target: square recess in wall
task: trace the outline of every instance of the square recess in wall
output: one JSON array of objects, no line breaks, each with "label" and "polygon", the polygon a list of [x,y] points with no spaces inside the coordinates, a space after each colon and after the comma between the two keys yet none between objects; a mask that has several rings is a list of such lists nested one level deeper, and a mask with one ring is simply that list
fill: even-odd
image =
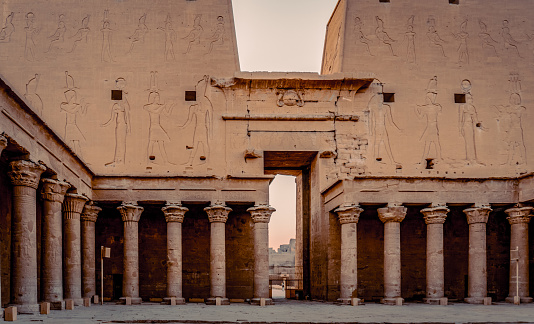
[{"label": "square recess in wall", "polygon": [[459,1],[461,0],[449,0],[449,4],[454,4],[459,5]]},{"label": "square recess in wall", "polygon": [[388,103],[390,103],[395,102],[395,93],[383,93],[383,102]]},{"label": "square recess in wall", "polygon": [[185,91],[185,101],[196,101],[196,91]]},{"label": "square recess in wall", "polygon": [[380,3],[390,3],[390,0],[379,0]]},{"label": "square recess in wall", "polygon": [[111,100],[122,100],[122,90],[111,90]]},{"label": "square recess in wall", "polygon": [[454,97],[455,103],[466,103],[466,95],[464,94],[454,94]]}]

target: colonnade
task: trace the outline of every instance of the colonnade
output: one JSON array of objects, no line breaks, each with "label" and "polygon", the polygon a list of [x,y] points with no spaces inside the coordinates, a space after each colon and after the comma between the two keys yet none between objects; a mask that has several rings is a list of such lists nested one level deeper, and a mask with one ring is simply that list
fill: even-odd
[{"label": "colonnade", "polygon": [[[492,210],[489,206],[476,206],[476,207],[464,209],[469,227],[468,276],[468,295],[465,301],[474,304],[488,303],[490,300],[487,296],[486,228],[487,221]],[[437,205],[420,210],[427,226],[426,265],[426,295],[425,302],[433,304],[446,304],[444,277],[443,228],[449,209],[445,206]],[[404,301],[401,296],[401,263],[400,224],[406,216],[407,208],[392,204],[378,210],[378,217],[384,224],[384,296],[381,301],[386,304],[400,304]],[[504,211],[511,226],[511,250],[516,252],[515,262],[510,262],[509,296],[506,300],[514,303],[514,297],[519,296],[521,302],[532,302],[532,298],[528,296],[529,292],[528,243],[528,225],[533,207],[515,207]],[[357,224],[363,209],[357,205],[344,205],[335,210],[338,216],[341,227],[341,260],[340,283],[340,303],[352,303],[357,296]]]}]

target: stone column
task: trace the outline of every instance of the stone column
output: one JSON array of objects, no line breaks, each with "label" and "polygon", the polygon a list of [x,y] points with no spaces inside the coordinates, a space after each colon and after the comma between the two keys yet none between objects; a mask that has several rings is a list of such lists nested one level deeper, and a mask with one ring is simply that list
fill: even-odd
[{"label": "stone column", "polygon": [[378,214],[380,219],[384,224],[384,298],[380,301],[385,304],[396,304],[399,298],[401,298],[401,268],[400,223],[404,220],[407,210],[407,208],[400,206],[389,206],[387,207],[378,209]]},{"label": "stone column", "polygon": [[81,216],[82,246],[82,297],[87,298],[93,298],[96,294],[96,275],[95,271],[96,263],[96,233],[95,226],[99,212],[103,209],[94,205],[90,202],[84,206]]},{"label": "stone column", "polygon": [[465,301],[472,304],[484,304],[484,299],[487,295],[487,271],[486,248],[486,226],[491,208],[487,207],[475,207],[463,210],[466,215],[469,226],[469,250],[468,273],[468,296]]},{"label": "stone column", "polygon": [[81,265],[81,250],[80,215],[88,198],[82,195],[76,194],[66,194],[63,204],[64,232],[64,254],[65,258],[64,267],[65,299],[72,299],[75,305],[83,305],[82,292]]},{"label": "stone column", "polygon": [[[1,135],[0,136],[0,156],[2,152],[7,146],[8,144],[8,142],[7,138]],[[0,251],[0,312],[1,314],[3,312],[2,308],[3,304],[2,303],[1,284],[1,259],[2,261],[1,253],[1,249]]]},{"label": "stone column", "polygon": [[19,160],[11,162],[11,170],[8,174],[13,185],[12,222],[12,251],[11,302],[21,312],[37,312],[39,309],[38,300],[37,277],[37,249],[36,226],[36,201],[37,189],[41,174],[47,169],[42,165],[26,160]]},{"label": "stone column", "polygon": [[261,298],[265,298],[265,304],[268,305],[272,304],[272,300],[269,296],[269,243],[268,226],[272,213],[276,210],[272,207],[267,205],[259,205],[246,209],[251,215],[254,224],[254,297],[251,302],[254,304],[261,304]]},{"label": "stone column", "polygon": [[182,204],[168,204],[162,208],[167,224],[167,298],[164,298],[164,303],[171,303],[171,298],[175,298],[176,304],[184,304],[185,300],[182,294],[182,225],[185,214],[189,209],[180,205]]},{"label": "stone column", "polygon": [[124,225],[124,252],[123,263],[124,267],[123,286],[123,295],[120,299],[122,303],[126,303],[126,298],[129,297],[132,304],[140,304],[142,301],[139,295],[139,259],[138,224],[143,208],[139,206],[127,203],[123,203],[120,207],[116,208],[120,211]]},{"label": "stone column", "polygon": [[444,265],[443,242],[443,225],[450,210],[444,206],[438,206],[420,210],[424,217],[425,222],[427,225],[427,237],[426,260],[426,295],[425,302],[432,304],[440,303],[441,298],[444,298]]},{"label": "stone column", "polygon": [[68,183],[57,180],[47,179],[43,179],[42,191],[41,193],[43,201],[42,234],[42,257],[41,296],[42,301],[49,302],[52,309],[60,310],[64,308],[63,293],[63,229],[62,204],[67,190],[70,186]]},{"label": "stone column", "polygon": [[207,301],[207,304],[215,304],[218,297],[222,305],[223,304],[230,304],[226,296],[226,270],[225,247],[225,224],[232,209],[222,204],[217,204],[217,203],[203,209],[208,213],[209,220],[211,224],[210,233],[210,297]]},{"label": "stone column", "polygon": [[518,257],[516,262],[510,261],[509,297],[506,298],[506,302],[514,303],[514,296],[520,296],[520,303],[529,303],[533,301],[533,297],[529,297],[529,247],[528,228],[531,215],[532,207],[521,207],[504,210],[508,214],[507,218],[511,226],[511,237],[510,250],[518,250],[515,252],[511,252],[511,258]]},{"label": "stone column", "polygon": [[338,301],[344,304],[352,304],[352,298],[358,298],[357,289],[357,225],[360,215],[363,211],[363,209],[356,205],[350,205],[348,206],[342,206],[334,211],[338,214],[338,215],[341,226],[341,248],[340,297]]}]

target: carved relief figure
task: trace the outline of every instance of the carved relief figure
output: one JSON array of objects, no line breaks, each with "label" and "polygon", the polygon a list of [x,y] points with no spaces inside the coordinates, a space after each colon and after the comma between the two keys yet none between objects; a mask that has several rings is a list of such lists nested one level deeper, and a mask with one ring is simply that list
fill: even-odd
[{"label": "carved relief figure", "polygon": [[501,31],[501,35],[503,38],[504,44],[504,48],[507,50],[511,50],[516,53],[520,58],[521,56],[517,47],[518,42],[514,39],[510,33],[509,24],[508,20],[503,20],[503,25]]},{"label": "carved relief figure", "polygon": [[88,26],[90,16],[88,15],[82,19],[82,27],[78,29],[78,30],[75,35],[70,38],[74,38],[73,46],[71,50],[68,52],[70,53],[74,51],[78,43],[84,40],[87,44],[88,37],[89,31],[90,33],[90,29]]},{"label": "carved relief figure", "polygon": [[463,80],[460,85],[467,101],[459,106],[459,126],[460,134],[464,139],[466,154],[466,160],[473,164],[477,163],[483,165],[478,159],[476,146],[475,133],[476,129],[486,130],[482,125],[478,118],[478,115],[475,107],[473,103],[473,97],[470,92],[471,88],[471,82],[468,80]]},{"label": "carved relief figure", "polygon": [[[420,140],[424,141],[424,147],[422,159],[422,165],[426,164],[425,162],[428,158],[433,143],[436,151],[437,159],[441,161],[441,147],[439,139],[438,117],[442,110],[442,105],[435,103],[437,92],[429,87],[427,90],[425,105],[418,105],[415,109],[416,115],[420,118],[426,119],[426,126],[420,138]],[[430,81],[429,85],[437,85],[437,78],[436,76]]]},{"label": "carved relief figure", "polygon": [[304,102],[302,94],[300,91],[290,90],[282,90],[277,92],[278,99],[277,100],[277,106],[282,107],[285,105],[288,106],[293,106],[298,105],[296,106],[302,107],[304,106]]},{"label": "carved relief figure", "polygon": [[404,39],[407,43],[407,52],[406,61],[409,63],[415,63],[416,61],[415,42],[415,38],[416,34],[413,30],[413,26],[414,18],[413,14],[409,19],[408,21],[408,25],[407,30],[405,33]]},{"label": "carved relief figure", "polygon": [[433,17],[429,17],[427,21],[428,29],[427,33],[427,37],[429,38],[431,45],[435,46],[440,48],[443,57],[446,57],[442,43],[446,43],[443,39],[442,40],[436,30],[435,25],[435,20]]},{"label": "carved relief figure", "polygon": [[105,164],[105,166],[113,167],[117,165],[122,165],[125,163],[126,143],[127,134],[131,133],[130,116],[130,106],[127,97],[127,92],[124,90],[126,86],[126,81],[123,77],[116,79],[116,88],[122,92],[122,99],[112,103],[110,119],[106,123],[102,124],[102,128],[113,124],[115,127],[115,148],[113,161]]},{"label": "carved relief figure", "polygon": [[36,112],[40,115],[42,115],[43,106],[43,102],[41,97],[37,93],[37,89],[39,84],[40,76],[39,74],[35,74],[34,78],[31,79],[27,82],[26,87],[26,91],[24,95],[24,96],[29,102],[32,107],[37,110]]},{"label": "carved relief figure", "polygon": [[13,20],[14,14],[12,11],[6,18],[4,26],[0,31],[0,42],[10,42],[11,38],[11,36],[15,30],[15,26],[13,24]]},{"label": "carved relief figure", "polygon": [[164,26],[166,27],[159,27],[156,29],[163,31],[165,34],[165,51],[164,55],[165,61],[170,61],[175,59],[174,48],[173,49],[174,42],[176,39],[176,33],[172,27],[172,22],[170,14],[168,14],[165,21],[164,22]]},{"label": "carved relief figure", "polygon": [[84,116],[87,111],[87,104],[83,104],[83,99],[79,103],[77,92],[74,86],[74,79],[66,71],[65,73],[67,89],[64,93],[65,101],[60,104],[60,109],[66,113],[65,138],[66,142],[70,145],[73,150],[78,156],[82,156],[82,152],[80,144],[81,141],[85,141],[85,138],[77,124],[77,116],[80,115]]},{"label": "carved relief figure", "polygon": [[224,36],[225,30],[224,23],[224,19],[222,16],[218,16],[217,19],[217,24],[216,29],[214,33],[210,39],[210,45],[207,54],[211,54],[214,45],[223,45],[224,43]]},{"label": "carved relief figure", "polygon": [[184,128],[191,124],[194,125],[193,138],[192,145],[187,147],[188,149],[192,149],[189,159],[185,164],[192,166],[197,156],[201,151],[205,153],[199,157],[203,164],[209,158],[210,150],[210,139],[212,138],[213,116],[213,106],[207,95],[208,84],[211,77],[205,75],[203,79],[198,82],[196,88],[197,93],[200,97],[197,103],[190,106],[187,120],[180,128]]},{"label": "carved relief figure", "polygon": [[25,32],[26,36],[24,56],[26,60],[31,61],[35,61],[35,42],[33,36],[39,34],[40,30],[34,26],[34,22],[35,16],[31,11],[26,14],[26,21]]},{"label": "carved relief figure", "polygon": [[481,38],[482,42],[482,48],[485,49],[491,49],[495,55],[496,56],[498,56],[496,49],[494,45],[498,43],[499,42],[495,41],[487,31],[487,26],[483,21],[479,20],[479,25],[481,32],[480,30],[479,37]]},{"label": "carved relief figure", "polygon": [[391,43],[395,42],[387,33],[384,28],[384,24],[382,20],[377,16],[375,17],[376,19],[377,27],[375,30],[375,34],[378,39],[384,44],[388,46],[390,50],[392,55],[395,56]]},{"label": "carved relief figure", "polygon": [[145,37],[145,36],[148,32],[148,28],[146,25],[146,15],[148,14],[144,13],[139,19],[137,29],[135,30],[133,35],[128,38],[132,41],[131,42],[130,48],[127,54],[131,53],[133,49],[135,44],[139,42],[144,43]]},{"label": "carved relief figure", "polygon": [[200,25],[201,19],[201,15],[197,15],[194,20],[194,23],[193,28],[187,36],[182,39],[184,39],[189,41],[187,50],[186,50],[184,54],[186,54],[190,52],[192,46],[195,45],[199,45],[200,43],[200,38],[203,31],[203,27]]},{"label": "carved relief figure", "polygon": [[51,41],[50,42],[49,46],[46,52],[49,52],[52,48],[52,46],[60,46],[60,44],[64,42],[64,36],[66,32],[66,27],[64,21],[64,15],[60,13],[59,18],[58,26],[57,28],[53,35],[52,35],[47,38]]},{"label": "carved relief figure", "polygon": [[373,55],[370,50],[369,43],[372,41],[366,37],[363,33],[362,28],[363,23],[362,23],[360,18],[359,17],[355,17],[354,27],[356,36],[358,39],[360,43],[364,44],[367,51],[372,57]]},{"label": "carved relief figure", "polygon": [[156,81],[157,72],[151,71],[151,91],[148,98],[148,103],[142,107],[149,113],[150,124],[149,129],[149,141],[147,151],[147,157],[150,162],[154,161],[158,162],[155,153],[154,154],[156,143],[157,145],[164,164],[173,164],[168,159],[165,146],[166,142],[170,141],[169,135],[161,125],[161,115],[167,116],[171,115],[174,104],[161,104],[159,91],[157,90]]},{"label": "carved relief figure", "polygon": [[469,35],[466,30],[467,28],[467,20],[466,20],[461,24],[460,28],[460,32],[456,34],[452,34],[454,35],[456,39],[460,41],[460,44],[458,48],[458,63],[461,65],[470,63],[469,62],[469,57],[467,45],[467,39]]},{"label": "carved relief figure", "polygon": [[101,30],[102,34],[103,44],[102,42],[101,61],[104,62],[114,62],[111,52],[112,29],[110,29],[110,22],[108,18],[109,11],[105,9],[104,13],[103,26]]},{"label": "carved relief figure", "polygon": [[370,100],[368,104],[368,109],[370,116],[369,135],[374,136],[374,156],[377,161],[384,163],[380,148],[383,146],[391,162],[397,164],[394,158],[389,140],[388,127],[388,123],[400,131],[400,129],[395,122],[392,115],[391,106],[383,103],[382,85],[381,84],[379,92],[374,95]]}]

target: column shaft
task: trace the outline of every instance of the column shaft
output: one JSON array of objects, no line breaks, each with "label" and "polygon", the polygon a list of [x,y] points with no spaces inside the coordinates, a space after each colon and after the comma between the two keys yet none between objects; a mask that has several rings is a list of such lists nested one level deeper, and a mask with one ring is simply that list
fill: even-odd
[{"label": "column shaft", "polygon": [[505,211],[509,216],[507,218],[511,225],[511,240],[510,244],[511,256],[510,268],[509,293],[509,297],[505,299],[508,302],[514,302],[514,296],[520,296],[520,303],[529,303],[533,301],[533,297],[529,297],[529,237],[528,233],[532,207],[520,207],[518,208],[512,208]]},{"label": "column shaft", "polygon": [[226,297],[226,269],[225,246],[225,224],[228,218],[228,214],[232,209],[220,204],[216,204],[204,209],[208,215],[210,223],[210,267],[210,294],[211,296],[206,303],[212,304],[216,303],[216,298],[220,298],[222,304],[228,304],[228,300]]},{"label": "column shaft", "polygon": [[123,297],[120,299],[125,302],[126,297],[130,297],[132,304],[137,304],[141,303],[141,299],[139,296],[139,249],[138,228],[138,224],[143,208],[141,207],[129,204],[124,204],[117,208],[121,213],[124,224],[124,248],[123,265],[124,269],[123,282]]},{"label": "column shaft", "polygon": [[189,210],[179,204],[169,203],[164,207],[162,208],[167,224],[167,296],[164,300],[165,303],[171,303],[170,299],[175,298],[176,305],[186,303],[183,297],[182,282],[182,225],[185,213]]},{"label": "column shaft", "polygon": [[[2,295],[1,290],[2,292],[1,281],[1,272],[2,274],[1,267],[1,263],[2,257],[1,248],[0,251],[0,313],[2,313],[3,304],[2,301]],[[7,146],[8,144],[8,141],[6,137],[0,135],[0,156],[2,152]]]},{"label": "column shaft", "polygon": [[82,296],[86,298],[93,298],[96,294],[96,274],[95,270],[96,264],[96,232],[95,227],[98,214],[102,209],[91,204],[85,204],[81,217],[82,229]]}]

